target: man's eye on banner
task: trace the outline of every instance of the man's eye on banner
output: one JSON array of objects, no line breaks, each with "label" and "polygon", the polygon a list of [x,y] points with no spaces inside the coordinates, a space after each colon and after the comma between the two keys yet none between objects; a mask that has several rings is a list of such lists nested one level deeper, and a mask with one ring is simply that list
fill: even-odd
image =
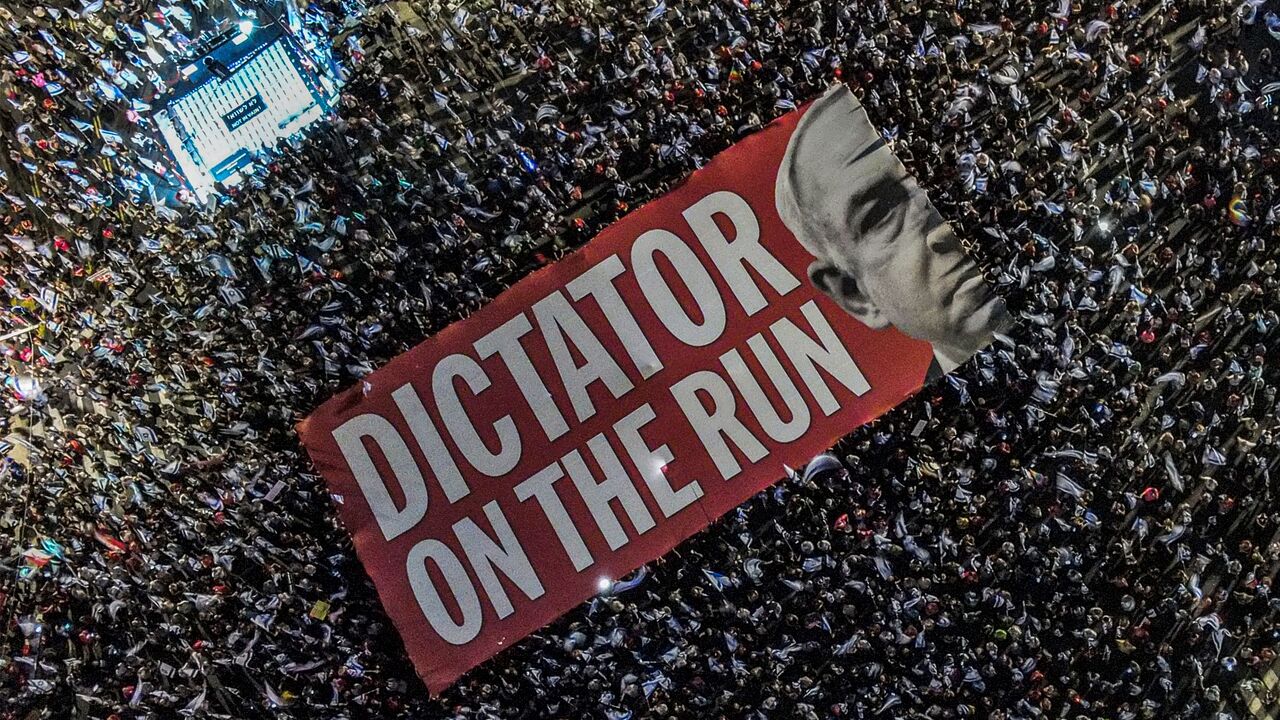
[{"label": "man's eye on banner", "polygon": [[909,336],[931,343],[935,357],[928,381],[953,370],[992,340],[993,334],[1006,328],[1010,321],[1003,302],[985,283],[980,268],[965,252],[961,241],[877,132],[857,98],[844,85],[836,85],[809,106],[792,134],[780,167],[776,189],[777,207],[781,220],[815,259],[807,273],[812,284],[855,318],[875,330],[893,326]]}]

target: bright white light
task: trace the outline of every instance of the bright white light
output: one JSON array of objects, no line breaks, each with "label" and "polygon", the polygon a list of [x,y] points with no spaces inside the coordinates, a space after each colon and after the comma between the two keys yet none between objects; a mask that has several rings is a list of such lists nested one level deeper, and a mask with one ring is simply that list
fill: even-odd
[{"label": "bright white light", "polygon": [[601,577],[597,582],[598,591],[601,593],[607,592],[611,588],[613,584],[609,578],[605,577]]},{"label": "bright white light", "polygon": [[255,26],[253,20],[249,19],[243,19],[239,21],[238,26],[239,33],[247,36],[252,32]]},{"label": "bright white light", "polygon": [[42,390],[40,383],[36,378],[28,376],[16,376],[14,379],[14,390],[24,400],[37,397],[41,394]]},{"label": "bright white light", "polygon": [[1105,219],[1100,220],[1098,226],[1102,233],[1109,233],[1112,228],[1112,223],[1110,219],[1103,218]]}]

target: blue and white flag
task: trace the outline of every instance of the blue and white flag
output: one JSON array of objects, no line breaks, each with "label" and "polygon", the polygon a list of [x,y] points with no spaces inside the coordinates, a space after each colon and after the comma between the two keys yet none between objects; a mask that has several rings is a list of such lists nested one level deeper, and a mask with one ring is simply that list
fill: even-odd
[{"label": "blue and white flag", "polygon": [[219,253],[211,253],[207,256],[206,261],[219,276],[233,279],[237,277],[237,272],[227,257]]},{"label": "blue and white flag", "polygon": [[646,17],[646,24],[652,24],[652,23],[665,15],[667,11],[667,6],[665,0],[659,0],[655,6],[650,10]]},{"label": "blue and white flag", "polygon": [[704,569],[703,573],[716,589],[722,592],[727,588],[732,587],[732,582],[729,577],[715,571]]},{"label": "blue and white flag", "polygon": [[1210,445],[1206,445],[1202,458],[1202,462],[1207,465],[1214,466],[1222,466],[1226,464],[1226,458],[1217,449]]},{"label": "blue and white flag", "polygon": [[1073,497],[1078,500],[1083,496],[1085,489],[1066,475],[1060,473],[1056,475],[1055,486],[1058,490]]},{"label": "blue and white flag", "polygon": [[628,579],[618,581],[613,583],[610,592],[616,594],[629,591],[641,585],[647,576],[647,568],[643,566]]},{"label": "blue and white flag", "polygon": [[671,684],[669,679],[659,671],[652,675],[641,684],[646,698],[647,699],[655,692],[658,687],[668,688]]},{"label": "blue and white flag", "polygon": [[470,11],[464,6],[457,8],[452,19],[452,25],[460,30],[465,31],[465,26],[470,17]]},{"label": "blue and white flag", "polygon": [[228,305],[237,305],[243,302],[245,298],[242,292],[232,285],[228,283],[220,286],[219,291],[220,295]]},{"label": "blue and white flag", "polygon": [[1163,465],[1169,480],[1170,484],[1176,491],[1180,492],[1184,490],[1184,486],[1179,472],[1171,454],[1167,451],[1163,453]]}]

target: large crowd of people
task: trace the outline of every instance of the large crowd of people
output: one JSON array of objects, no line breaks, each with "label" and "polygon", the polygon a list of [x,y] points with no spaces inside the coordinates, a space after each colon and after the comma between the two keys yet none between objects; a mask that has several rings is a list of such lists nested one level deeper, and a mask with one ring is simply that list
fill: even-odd
[{"label": "large crowd of people", "polygon": [[[181,192],[149,120],[151,106],[214,3],[49,0],[0,9],[0,169],[0,284],[10,300],[0,316],[6,397],[0,512],[0,718],[318,717],[531,718],[1239,718],[1272,700],[1265,676],[1277,659],[1280,511],[1270,506],[1279,409],[1278,292],[1275,80],[1280,18],[1255,1],[794,0],[499,1],[462,11],[427,2],[303,1],[303,22],[328,44],[347,82],[337,110],[313,131],[267,150],[244,182],[203,203]],[[292,429],[315,406],[674,184],[713,155],[836,82],[847,83],[984,267],[1020,323],[972,361],[661,559],[431,698],[416,678]]]}]

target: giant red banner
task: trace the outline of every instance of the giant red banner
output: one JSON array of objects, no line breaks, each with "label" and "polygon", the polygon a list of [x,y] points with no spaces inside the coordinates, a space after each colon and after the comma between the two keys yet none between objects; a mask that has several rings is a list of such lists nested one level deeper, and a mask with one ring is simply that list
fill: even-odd
[{"label": "giant red banner", "polygon": [[[888,150],[851,94],[838,87],[803,110],[791,113],[718,156],[676,190],[623,218],[574,254],[529,276],[465,321],[452,325],[326,403],[298,427],[302,440],[334,493],[357,550],[422,679],[438,693],[468,670],[600,592],[601,587],[662,554],[784,475],[783,464],[799,467],[853,429],[881,415],[920,388],[930,370],[964,360],[964,338],[981,335],[999,308],[989,302],[980,277],[946,226]],[[907,317],[928,310],[934,317]]]}]

